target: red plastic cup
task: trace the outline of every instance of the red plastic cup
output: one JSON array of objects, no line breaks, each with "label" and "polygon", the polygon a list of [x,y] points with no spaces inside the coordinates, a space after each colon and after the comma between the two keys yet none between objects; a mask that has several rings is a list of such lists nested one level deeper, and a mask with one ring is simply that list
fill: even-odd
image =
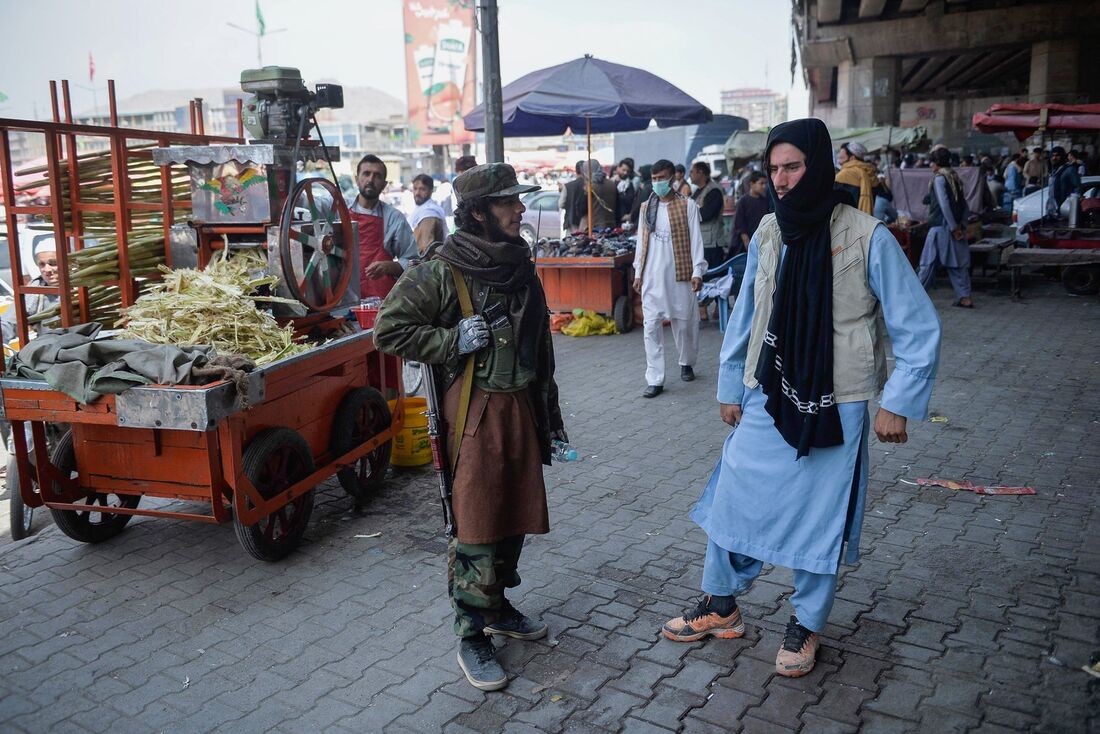
[{"label": "red plastic cup", "polygon": [[359,324],[362,329],[368,329],[373,328],[379,309],[359,306],[351,307],[351,312],[355,314]]}]

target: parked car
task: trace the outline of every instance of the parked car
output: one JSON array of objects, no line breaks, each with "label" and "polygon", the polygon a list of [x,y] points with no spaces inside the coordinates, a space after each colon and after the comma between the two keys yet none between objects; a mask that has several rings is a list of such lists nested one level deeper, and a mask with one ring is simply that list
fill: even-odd
[{"label": "parked car", "polygon": [[[1013,220],[1017,227],[1016,239],[1022,243],[1028,242],[1029,237],[1026,231],[1021,232],[1025,225],[1039,220],[1044,216],[1049,194],[1049,187],[1045,187],[1013,201]],[[1084,176],[1078,190],[1084,199],[1084,193],[1094,188],[1100,187],[1100,176]],[[1060,216],[1069,217],[1069,199],[1063,202],[1060,212]]]},{"label": "parked car", "polygon": [[559,192],[555,190],[543,190],[528,194],[522,200],[527,209],[522,216],[520,236],[530,245],[539,239],[560,237],[561,231],[561,211],[558,207],[559,199]]}]

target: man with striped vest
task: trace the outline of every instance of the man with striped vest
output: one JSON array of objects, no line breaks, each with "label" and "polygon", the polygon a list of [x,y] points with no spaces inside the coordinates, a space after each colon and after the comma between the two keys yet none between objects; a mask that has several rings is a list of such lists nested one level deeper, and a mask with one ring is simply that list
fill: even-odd
[{"label": "man with striped vest", "polygon": [[642,302],[647,385],[642,397],[653,398],[663,392],[665,364],[663,322],[666,318],[670,321],[683,381],[695,380],[693,366],[698,356],[699,315],[695,293],[702,288],[702,277],[706,270],[698,206],[693,201],[673,191],[671,183],[676,169],[670,161],[662,159],[653,164],[651,174],[653,192],[640,209],[639,230],[634,265],[634,289],[641,294]]}]

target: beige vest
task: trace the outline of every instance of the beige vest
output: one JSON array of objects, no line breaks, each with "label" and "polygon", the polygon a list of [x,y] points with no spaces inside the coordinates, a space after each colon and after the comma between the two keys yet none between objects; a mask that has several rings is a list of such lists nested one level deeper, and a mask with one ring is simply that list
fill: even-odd
[{"label": "beige vest", "polygon": [[[880,221],[846,205],[836,205],[830,223],[833,263],[833,314],[834,332],[833,383],[836,402],[854,402],[872,399],[881,391],[886,379],[886,331],[880,304],[868,282],[867,261],[872,233]],[[757,232],[759,256],[755,282],[755,302],[743,383],[751,389],[758,385],[755,373],[765,331],[771,315],[781,249],[781,236],[774,212],[762,218]]]}]

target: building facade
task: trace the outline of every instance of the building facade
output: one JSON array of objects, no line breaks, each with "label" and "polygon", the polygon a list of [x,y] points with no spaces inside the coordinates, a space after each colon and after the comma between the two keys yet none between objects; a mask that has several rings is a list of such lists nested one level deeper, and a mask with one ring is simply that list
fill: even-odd
[{"label": "building facade", "polygon": [[766,130],[787,119],[788,107],[788,95],[761,88],[740,88],[742,89],[722,90],[721,95],[721,113],[744,118],[749,122],[748,130]]}]

